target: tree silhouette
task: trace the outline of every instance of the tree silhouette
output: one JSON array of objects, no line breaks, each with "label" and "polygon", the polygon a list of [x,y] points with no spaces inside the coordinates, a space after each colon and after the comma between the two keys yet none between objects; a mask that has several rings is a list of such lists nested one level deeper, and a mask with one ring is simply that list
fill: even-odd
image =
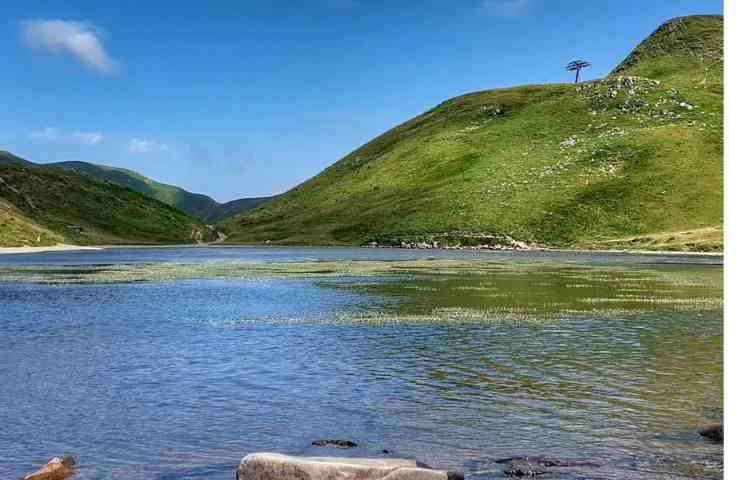
[{"label": "tree silhouette", "polygon": [[590,67],[591,63],[586,61],[580,60],[575,60],[567,64],[565,68],[569,71],[576,71],[575,83],[578,83],[580,73],[581,69]]}]

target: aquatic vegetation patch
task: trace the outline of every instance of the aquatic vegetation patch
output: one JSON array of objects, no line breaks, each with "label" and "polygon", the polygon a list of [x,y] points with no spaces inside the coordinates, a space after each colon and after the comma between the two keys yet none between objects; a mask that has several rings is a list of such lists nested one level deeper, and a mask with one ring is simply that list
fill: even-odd
[{"label": "aquatic vegetation patch", "polygon": [[593,304],[607,304],[616,303],[638,307],[648,307],[652,305],[661,305],[670,306],[672,310],[678,310],[687,311],[700,310],[721,309],[724,301],[720,298],[663,298],[637,297],[625,298],[621,297],[619,298],[585,298],[579,301],[584,303]]},{"label": "aquatic vegetation patch", "polygon": [[[25,266],[0,268],[0,283],[28,283],[63,284],[153,282],[185,279],[208,278],[239,279],[245,280],[263,278],[315,278],[362,277],[390,275],[395,276],[428,274],[439,275],[465,275],[502,273],[526,277],[535,272],[559,271],[557,264],[548,267],[540,264],[492,262],[486,261],[434,259],[430,260],[368,261],[311,261],[289,262],[229,262],[185,263],[147,263],[108,265],[82,265],[50,267]],[[596,267],[583,266],[580,270],[580,278],[605,279],[609,277],[591,270]]]},{"label": "aquatic vegetation patch", "polygon": [[[618,320],[653,309],[641,309],[638,304],[627,308],[623,306],[603,308],[573,309],[566,305],[554,303],[539,309],[504,307],[479,308],[475,307],[448,307],[434,308],[426,312],[415,312],[392,308],[380,311],[347,311],[301,317],[257,316],[251,315],[227,320],[208,320],[203,323],[215,328],[238,328],[262,326],[398,326],[447,325],[496,326],[509,328],[518,327],[536,328],[556,325],[565,320],[581,319],[586,320],[597,319]],[[672,311],[705,311],[715,307],[700,302],[693,304],[678,304]]]},{"label": "aquatic vegetation patch", "polygon": [[16,267],[0,269],[0,283],[38,283],[55,285],[78,284],[114,284],[138,282],[168,282],[202,279],[216,279],[245,282],[313,279],[321,289],[345,290],[380,300],[384,306],[383,311],[351,311],[319,318],[255,318],[237,319],[221,325],[239,326],[246,322],[267,323],[417,324],[429,323],[540,324],[555,321],[563,315],[601,315],[619,312],[655,311],[697,311],[722,309],[722,266],[645,266],[550,264],[437,259],[422,260],[370,261],[235,262],[126,264],[122,265],[79,265],[64,267]]},{"label": "aquatic vegetation patch", "polygon": [[301,318],[293,317],[285,318],[250,316],[234,319],[218,321],[209,321],[205,323],[215,327],[234,328],[247,326],[272,325],[354,325],[376,326],[399,325],[458,325],[462,324],[501,325],[512,326],[521,325],[532,326],[552,324],[558,321],[557,317],[532,314],[512,308],[504,309],[489,309],[481,310],[473,308],[436,308],[427,313],[408,313],[388,311],[338,312],[312,317]]}]

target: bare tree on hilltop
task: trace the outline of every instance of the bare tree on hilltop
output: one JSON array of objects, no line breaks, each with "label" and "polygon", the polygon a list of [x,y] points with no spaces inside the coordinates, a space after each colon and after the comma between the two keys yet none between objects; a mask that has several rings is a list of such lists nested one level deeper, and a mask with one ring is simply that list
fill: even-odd
[{"label": "bare tree on hilltop", "polygon": [[576,71],[575,83],[578,83],[579,79],[579,76],[581,69],[590,67],[592,63],[582,60],[575,60],[567,64],[565,68],[569,71]]}]

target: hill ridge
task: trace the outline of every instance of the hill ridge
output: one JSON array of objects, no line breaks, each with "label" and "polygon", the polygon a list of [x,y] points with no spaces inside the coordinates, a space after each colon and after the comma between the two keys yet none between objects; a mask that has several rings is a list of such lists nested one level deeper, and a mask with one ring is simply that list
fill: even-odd
[{"label": "hill ridge", "polygon": [[169,205],[148,197],[132,189],[69,170],[58,168],[43,168],[6,152],[0,152],[0,181],[0,246],[45,246],[60,243],[70,243],[80,245],[105,244],[158,244],[191,243],[215,239],[216,233],[206,227],[198,220]]},{"label": "hill ridge", "polygon": [[[451,240],[452,245],[469,242],[481,232],[529,244],[563,248],[598,248],[599,243],[629,238],[630,246],[657,248],[659,236],[662,249],[673,235],[655,236],[660,232],[713,231],[722,224],[722,65],[689,48],[644,49],[662,38],[679,39],[681,45],[695,45],[683,36],[667,36],[660,27],[626,57],[634,59],[604,78],[579,84],[530,85],[470,93],[454,97],[374,138],[315,176],[252,211],[234,217],[225,224],[231,242],[302,244],[375,244],[429,243]],[[678,24],[721,58],[723,17],[700,16],[669,20],[668,25]],[[721,241],[712,243],[681,240],[677,234],[673,249],[722,249]]]},{"label": "hill ridge", "polygon": [[723,60],[723,40],[712,27],[716,27],[717,22],[723,23],[723,15],[695,15],[676,17],[668,20],[663,23],[632,50],[629,55],[609,73],[610,76],[624,74],[632,70],[641,63],[657,57],[678,53],[702,59],[707,58],[719,61]]},{"label": "hill ridge", "polygon": [[190,192],[178,186],[157,181],[138,172],[127,168],[110,166],[83,161],[65,161],[40,164],[27,161],[9,152],[0,151],[0,163],[21,163],[27,166],[34,166],[44,168],[53,167],[71,170],[133,189],[149,197],[175,207],[209,224],[215,224],[234,214],[245,212],[266,201],[272,197],[254,197],[242,198],[223,203],[219,203],[208,195]]}]

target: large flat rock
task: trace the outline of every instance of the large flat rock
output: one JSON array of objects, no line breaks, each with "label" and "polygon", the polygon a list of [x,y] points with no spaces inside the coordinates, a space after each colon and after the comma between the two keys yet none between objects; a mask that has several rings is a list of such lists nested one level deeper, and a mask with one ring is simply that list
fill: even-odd
[{"label": "large flat rock", "polygon": [[237,473],[237,480],[428,480],[462,480],[462,474],[425,468],[419,462],[404,459],[319,457],[299,457],[273,453],[254,453],[244,457],[240,463]]}]

